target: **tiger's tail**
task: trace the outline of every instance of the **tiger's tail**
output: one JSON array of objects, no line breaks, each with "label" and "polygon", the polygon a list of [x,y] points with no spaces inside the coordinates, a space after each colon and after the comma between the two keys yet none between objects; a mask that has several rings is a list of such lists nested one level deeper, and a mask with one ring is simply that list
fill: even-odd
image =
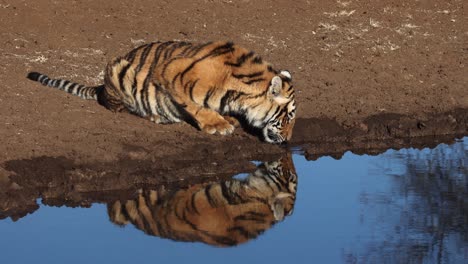
[{"label": "tiger's tail", "polygon": [[104,85],[90,87],[72,82],[67,80],[59,79],[50,79],[47,75],[41,74],[37,72],[30,72],[27,76],[28,79],[39,82],[45,86],[53,87],[71,94],[78,96],[83,99],[94,100],[98,100],[98,94],[104,89]]}]

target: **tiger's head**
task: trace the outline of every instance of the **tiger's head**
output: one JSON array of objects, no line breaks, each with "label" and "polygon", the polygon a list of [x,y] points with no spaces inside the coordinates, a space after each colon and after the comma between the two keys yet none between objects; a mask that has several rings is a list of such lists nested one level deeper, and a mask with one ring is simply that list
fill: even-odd
[{"label": "tiger's head", "polygon": [[295,122],[296,108],[295,96],[293,86],[291,83],[292,79],[291,74],[287,71],[282,71],[272,78],[267,91],[267,99],[270,107],[266,114],[266,120],[264,120],[264,126],[262,130],[264,139],[266,142],[278,144],[286,142],[291,139]]}]

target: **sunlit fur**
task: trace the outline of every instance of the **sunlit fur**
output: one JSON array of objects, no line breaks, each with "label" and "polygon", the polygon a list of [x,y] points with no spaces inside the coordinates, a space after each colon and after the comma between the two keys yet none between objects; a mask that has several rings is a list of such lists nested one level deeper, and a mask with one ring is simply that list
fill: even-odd
[{"label": "sunlit fur", "polygon": [[198,242],[219,246],[230,246],[239,244],[255,238],[276,223],[292,213],[296,196],[297,178],[291,157],[286,157],[278,161],[266,163],[259,165],[256,171],[243,179],[234,179],[215,183],[197,184],[188,188],[168,190],[162,187],[157,190],[150,190],[142,191],[134,200],[118,201],[108,205],[108,213],[111,221],[118,225],[125,225],[130,223],[147,234],[179,241]]},{"label": "sunlit fur", "polygon": [[212,42],[201,44],[194,44],[186,42],[156,42],[141,46],[133,50],[126,55],[112,60],[107,66],[104,79],[104,85],[93,87],[87,87],[59,79],[51,79],[45,75],[33,72],[29,74],[28,78],[79,96],[85,99],[97,99],[101,104],[114,111],[127,111],[150,119],[157,123],[169,123],[185,121],[208,133],[231,134],[236,123],[232,117],[240,118],[243,123],[261,129],[265,141],[272,143],[283,143],[292,137],[296,107],[290,73],[286,71],[278,71],[253,52],[229,42]]}]

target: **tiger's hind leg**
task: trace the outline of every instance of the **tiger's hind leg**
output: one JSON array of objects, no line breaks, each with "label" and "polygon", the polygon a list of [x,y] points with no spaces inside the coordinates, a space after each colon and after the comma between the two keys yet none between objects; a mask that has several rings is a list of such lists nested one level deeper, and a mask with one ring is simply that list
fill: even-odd
[{"label": "tiger's hind leg", "polygon": [[133,71],[131,71],[129,66],[129,62],[123,58],[117,57],[108,63],[105,74],[104,79],[104,84],[105,86],[101,93],[98,94],[98,102],[105,107],[110,110],[114,112],[126,112],[130,113],[132,112],[129,107],[128,101],[133,101],[131,95],[130,97],[127,90],[129,85],[129,83],[120,83],[120,76],[125,67],[129,67],[126,72],[125,76],[127,77],[126,80],[133,79]]},{"label": "tiger's hind leg", "polygon": [[107,86],[106,86],[101,93],[98,94],[98,103],[102,105],[113,112],[130,112],[123,102],[118,96],[112,95],[112,92],[109,92],[109,90]]},{"label": "tiger's hind leg", "polygon": [[164,123],[160,115],[156,114],[153,114],[149,116],[149,119],[150,121],[155,123],[158,124]]}]

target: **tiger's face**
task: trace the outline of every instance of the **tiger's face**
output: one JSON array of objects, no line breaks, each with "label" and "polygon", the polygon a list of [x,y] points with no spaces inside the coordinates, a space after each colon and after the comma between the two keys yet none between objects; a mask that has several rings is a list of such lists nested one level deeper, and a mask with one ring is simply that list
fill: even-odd
[{"label": "tiger's face", "polygon": [[270,108],[271,116],[269,120],[263,128],[263,132],[264,140],[269,143],[280,144],[288,141],[291,139],[295,122],[296,110],[296,103],[294,97],[294,90],[291,81],[291,76],[289,72],[285,71],[281,71],[280,74],[273,77],[269,88],[268,95],[269,99],[272,103],[272,107]]}]

